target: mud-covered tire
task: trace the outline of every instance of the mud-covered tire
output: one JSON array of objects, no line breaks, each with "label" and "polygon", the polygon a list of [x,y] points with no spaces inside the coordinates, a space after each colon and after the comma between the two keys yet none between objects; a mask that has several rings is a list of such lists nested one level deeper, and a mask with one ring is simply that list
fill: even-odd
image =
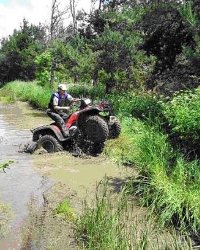
[{"label": "mud-covered tire", "polygon": [[84,143],[84,145],[80,145],[80,149],[81,149],[83,153],[88,154],[86,155],[96,156],[100,155],[102,153],[105,146],[105,143],[98,143],[86,142],[88,143]]},{"label": "mud-covered tire", "polygon": [[100,155],[103,151],[105,144],[103,143],[92,143],[88,148],[88,154],[92,156],[96,156]]},{"label": "mud-covered tire", "polygon": [[33,143],[28,144],[26,148],[26,152],[32,154],[34,153],[37,147],[37,143],[35,142],[31,142]]},{"label": "mud-covered tire", "polygon": [[45,135],[40,138],[39,139],[37,142],[37,147],[38,149],[41,148],[45,149],[48,153],[56,152],[64,150],[62,146],[56,138],[50,135]]},{"label": "mud-covered tire", "polygon": [[79,141],[79,143],[75,145],[78,146],[73,148],[75,149],[73,153],[77,156],[82,156],[80,155],[84,154],[92,156],[96,156],[100,155],[103,151],[105,146],[105,143],[95,143],[87,141],[83,141],[81,144]]},{"label": "mud-covered tire", "polygon": [[18,152],[23,153],[28,153],[33,154],[37,148],[37,142],[30,142],[32,143],[28,143],[24,145],[23,149],[18,151]]},{"label": "mud-covered tire", "polygon": [[108,139],[113,139],[119,137],[119,136],[121,132],[121,124],[118,118],[116,117],[115,116],[114,121],[109,127],[109,134]]},{"label": "mud-covered tire", "polygon": [[98,116],[89,116],[86,121],[85,128],[85,132],[88,140],[92,142],[97,143],[105,142],[108,136],[109,132],[108,126],[105,120]]}]

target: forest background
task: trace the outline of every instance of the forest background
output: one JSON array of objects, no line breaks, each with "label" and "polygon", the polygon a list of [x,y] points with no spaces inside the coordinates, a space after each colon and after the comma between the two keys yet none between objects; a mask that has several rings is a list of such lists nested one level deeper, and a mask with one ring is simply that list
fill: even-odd
[{"label": "forest background", "polygon": [[[56,88],[58,83],[67,83],[71,94],[75,96],[89,96],[94,100],[107,99],[112,100],[116,114],[120,119],[122,124],[122,134],[118,139],[108,142],[104,153],[117,163],[136,168],[139,178],[126,181],[126,195],[137,194],[139,204],[147,207],[156,215],[161,227],[175,226],[181,233],[188,235],[195,235],[195,239],[199,241],[200,217],[200,203],[199,199],[200,185],[200,165],[199,158],[200,104],[199,100],[200,94],[199,84],[200,76],[200,1],[133,1],[125,0],[99,1],[99,7],[88,15],[82,11],[76,13],[75,5],[72,9],[73,21],[67,28],[63,24],[64,12],[60,10],[58,2],[54,0],[52,6],[52,12],[50,25],[41,24],[37,26],[30,24],[24,19],[21,27],[8,37],[1,40],[0,57],[0,75],[1,95],[3,101],[23,100],[28,101],[41,108],[46,108],[51,91]],[[86,226],[82,221],[82,229],[78,230],[80,239]],[[87,234],[91,234],[84,240],[90,240],[93,230],[88,229]],[[104,236],[98,232],[98,237]],[[94,244],[94,239],[88,245]],[[108,239],[103,239],[104,244]],[[115,249],[120,249],[118,244]]]}]

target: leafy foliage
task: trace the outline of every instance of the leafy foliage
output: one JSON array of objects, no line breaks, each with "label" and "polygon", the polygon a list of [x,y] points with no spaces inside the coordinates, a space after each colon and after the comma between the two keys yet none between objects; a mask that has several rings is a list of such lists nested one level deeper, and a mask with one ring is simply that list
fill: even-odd
[{"label": "leafy foliage", "polygon": [[13,163],[14,161],[10,159],[10,160],[7,161],[7,162],[0,164],[0,169],[2,169],[5,173],[5,169],[9,167],[9,165]]},{"label": "leafy foliage", "polygon": [[73,220],[75,219],[75,214],[72,207],[71,206],[70,202],[69,200],[65,200],[63,201],[59,204],[57,206],[54,210],[53,214],[56,216],[64,218],[64,219]]},{"label": "leafy foliage", "polygon": [[200,123],[200,105],[199,101],[200,95],[199,89],[197,89],[193,91],[187,90],[189,91],[179,92],[175,93],[172,99],[168,102],[163,104],[164,106],[164,113],[167,119],[171,125],[172,127],[172,131],[175,132],[179,133],[182,137],[184,137],[188,139],[189,137],[195,140],[199,139]]},{"label": "leafy foliage", "polygon": [[50,51],[46,51],[36,57],[35,59],[35,63],[37,66],[36,75],[37,79],[37,83],[42,86],[48,85],[50,80],[50,70],[49,70],[51,66],[52,60],[52,56]]},{"label": "leafy foliage", "polygon": [[24,18],[23,25],[19,31],[14,31],[13,35],[8,38],[3,40],[1,49],[0,50],[1,59],[0,62],[0,82],[7,82],[18,79],[25,80],[31,80],[35,79],[35,74],[36,66],[33,62],[37,54],[38,54],[43,50],[44,46],[43,42],[41,38],[44,33],[43,27],[39,26],[29,25],[27,21]]}]

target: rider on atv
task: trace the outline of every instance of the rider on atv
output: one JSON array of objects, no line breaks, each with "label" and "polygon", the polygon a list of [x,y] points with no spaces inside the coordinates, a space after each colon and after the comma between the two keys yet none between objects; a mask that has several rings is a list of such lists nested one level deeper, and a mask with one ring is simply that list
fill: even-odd
[{"label": "rider on atv", "polygon": [[64,137],[68,137],[69,135],[69,131],[66,126],[65,122],[66,120],[69,116],[66,111],[69,111],[71,107],[67,106],[62,106],[64,105],[66,100],[70,101],[71,102],[76,102],[81,100],[77,98],[73,98],[70,94],[69,95],[66,91],[67,88],[65,84],[61,84],[59,85],[58,86],[58,91],[53,93],[51,96],[46,112],[49,117],[55,121],[57,125],[60,129]]}]

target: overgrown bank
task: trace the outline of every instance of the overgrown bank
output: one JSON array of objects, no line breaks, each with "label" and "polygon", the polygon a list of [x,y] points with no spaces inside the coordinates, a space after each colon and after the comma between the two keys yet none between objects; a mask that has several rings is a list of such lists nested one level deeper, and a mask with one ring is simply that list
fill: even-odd
[{"label": "overgrown bank", "polygon": [[[194,145],[198,145],[199,137],[197,132],[199,129],[198,116],[199,105],[198,101],[199,97],[199,90],[178,93],[172,99],[168,100],[156,97],[149,93],[139,93],[130,92],[123,96],[117,94],[103,95],[104,90],[100,88],[93,91],[92,85],[90,88],[84,86],[76,87],[71,86],[69,92],[76,96],[93,96],[94,101],[102,97],[113,101],[115,110],[122,123],[122,132],[119,138],[115,140],[107,142],[104,153],[117,163],[136,168],[139,175],[138,179],[133,178],[127,180],[123,188],[123,194],[126,194],[119,204],[123,211],[123,205],[127,204],[127,197],[137,194],[138,204],[143,206],[147,206],[159,222],[160,229],[173,226],[178,229],[183,235],[194,234],[198,240],[198,231],[200,226],[199,205],[199,171],[198,148]],[[14,101],[18,100],[25,101],[29,101],[33,104],[44,109],[46,105],[52,90],[43,88],[33,83],[13,82],[6,85],[1,91],[2,100]],[[105,244],[106,239],[108,244],[111,244],[108,238],[103,238],[94,244],[93,240],[93,230],[92,221],[100,220],[98,224],[107,223],[103,218],[102,213],[109,213],[101,202],[96,207],[91,209],[88,206],[85,212],[85,217],[79,220],[77,226],[78,238],[84,238],[84,247],[89,246],[93,249],[95,244]],[[110,220],[122,213],[116,214],[112,212]],[[113,223],[102,226],[113,228]],[[121,220],[117,216],[115,223]],[[120,239],[118,244],[124,244]],[[115,249],[120,249],[117,244]],[[103,209],[97,213],[99,208]],[[96,217],[99,213],[100,219]],[[186,145],[184,141],[188,142]],[[102,235],[99,237],[106,237]]]}]

